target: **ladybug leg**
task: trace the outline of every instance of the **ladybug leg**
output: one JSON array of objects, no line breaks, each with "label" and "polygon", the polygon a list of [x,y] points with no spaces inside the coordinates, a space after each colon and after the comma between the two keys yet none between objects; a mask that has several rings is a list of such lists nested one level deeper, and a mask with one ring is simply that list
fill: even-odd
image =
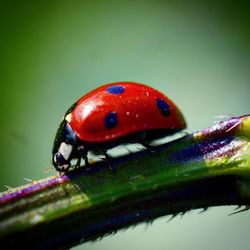
[{"label": "ladybug leg", "polygon": [[144,141],[139,139],[138,142],[139,143],[143,146],[148,150],[151,152],[154,152],[154,150],[155,152],[154,147],[151,146],[151,145]]},{"label": "ladybug leg", "polygon": [[89,169],[89,163],[87,153],[88,155],[88,148],[85,147],[87,146],[80,145],[77,149],[79,157],[78,155],[78,157],[77,164],[75,165],[80,166],[81,159],[84,159],[85,163],[85,164],[86,169]]},{"label": "ladybug leg", "polygon": [[116,172],[116,169],[114,165],[111,157],[109,157],[111,156],[107,154],[106,150],[103,150],[103,153],[108,163],[109,168],[114,172]]},{"label": "ladybug leg", "polygon": [[81,156],[78,157],[78,158],[75,166],[78,167],[80,167],[81,163]]},{"label": "ladybug leg", "polygon": [[90,167],[88,159],[87,152],[83,155],[83,156],[85,163],[85,165],[86,169],[90,169]]},{"label": "ladybug leg", "polygon": [[116,172],[116,169],[114,165],[111,157],[107,152],[106,150],[100,147],[96,147],[99,152],[104,155],[110,169],[114,172]]},{"label": "ladybug leg", "polygon": [[148,150],[148,151],[153,152],[155,151],[153,147],[147,142],[146,143],[147,133],[145,132],[138,132],[140,133],[136,133],[134,140],[133,138],[134,142],[135,142],[140,144]]},{"label": "ladybug leg", "polygon": [[[244,211],[246,211],[250,209],[250,206],[249,205],[245,205],[245,208],[242,209],[237,211],[230,214],[228,215],[230,216],[235,214],[240,213]],[[237,209],[239,209],[240,206],[236,208]]]}]

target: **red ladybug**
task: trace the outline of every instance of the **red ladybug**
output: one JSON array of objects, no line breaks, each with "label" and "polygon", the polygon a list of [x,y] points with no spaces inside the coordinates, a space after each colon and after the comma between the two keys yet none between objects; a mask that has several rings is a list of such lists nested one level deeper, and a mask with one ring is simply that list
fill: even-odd
[{"label": "red ladybug", "polygon": [[76,103],[72,105],[66,113],[60,125],[55,138],[52,154],[53,165],[57,171],[66,172],[70,168],[72,159],[77,159],[76,165],[80,166],[81,159],[85,158],[85,165],[89,166],[87,154],[89,150],[104,154],[111,167],[112,165],[110,157],[107,153],[106,150],[122,143],[140,142],[145,147],[150,148],[149,142],[181,130],[185,128],[186,124],[183,116],[177,106],[167,97],[158,91],[146,85],[133,82],[115,82],[98,88],[81,97]]}]

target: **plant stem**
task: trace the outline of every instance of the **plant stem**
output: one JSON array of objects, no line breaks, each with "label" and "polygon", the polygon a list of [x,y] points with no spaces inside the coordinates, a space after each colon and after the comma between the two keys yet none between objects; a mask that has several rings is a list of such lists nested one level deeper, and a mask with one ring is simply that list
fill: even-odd
[{"label": "plant stem", "polygon": [[175,215],[192,209],[223,205],[243,205],[248,206],[250,202],[250,115],[234,117],[203,130],[185,136],[177,140],[155,147],[155,152],[142,151],[113,159],[117,170],[115,173],[110,170],[105,162],[97,162],[91,165],[91,170],[87,170],[82,167],[62,176],[53,176],[43,180],[35,181],[25,186],[10,189],[0,195],[0,242],[6,244],[10,247],[16,247],[28,249],[65,249],[77,244],[105,236],[122,228],[142,222],[146,222],[165,215]]}]

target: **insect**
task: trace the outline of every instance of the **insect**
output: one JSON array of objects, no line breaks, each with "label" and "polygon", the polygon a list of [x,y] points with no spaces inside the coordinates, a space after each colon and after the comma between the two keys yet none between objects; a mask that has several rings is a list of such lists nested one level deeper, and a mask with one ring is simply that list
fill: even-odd
[{"label": "insect", "polygon": [[85,166],[89,167],[88,157],[87,155],[89,151],[96,152],[104,155],[109,164],[112,168],[112,161],[110,156],[108,155],[107,150],[120,144],[130,143],[135,142],[140,143],[147,148],[151,148],[150,143],[153,139],[161,138],[167,135],[172,134],[185,128],[186,124],[184,117],[176,105],[167,97],[160,92],[150,87],[143,84],[132,82],[115,82],[100,87],[90,92],[83,96],[75,103],[71,106],[65,114],[56,134],[52,152],[52,161],[56,170],[60,172],[67,172],[71,166],[71,160],[76,159],[76,166],[80,166],[82,158],[85,160]]}]

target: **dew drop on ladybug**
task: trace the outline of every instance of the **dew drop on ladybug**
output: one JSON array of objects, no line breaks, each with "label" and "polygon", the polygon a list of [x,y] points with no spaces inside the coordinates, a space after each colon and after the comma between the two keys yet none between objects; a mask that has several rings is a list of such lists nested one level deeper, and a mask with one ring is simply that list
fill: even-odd
[{"label": "dew drop on ladybug", "polygon": [[115,82],[100,87],[83,96],[68,109],[58,129],[54,142],[52,153],[52,161],[56,170],[62,172],[67,172],[71,165],[72,159],[77,159],[76,165],[80,165],[81,159],[85,159],[85,165],[89,166],[87,154],[89,150],[104,154],[111,166],[111,159],[106,150],[122,143],[138,142],[145,146],[149,145],[152,140],[157,139],[184,129],[186,125],[185,119],[179,109],[170,99],[160,92],[150,87],[143,84],[132,82]]}]

